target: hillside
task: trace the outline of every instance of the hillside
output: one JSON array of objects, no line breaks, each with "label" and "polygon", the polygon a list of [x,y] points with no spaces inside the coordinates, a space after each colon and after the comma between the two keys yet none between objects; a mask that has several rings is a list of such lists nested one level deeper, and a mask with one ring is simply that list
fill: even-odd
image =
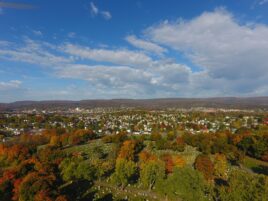
[{"label": "hillside", "polygon": [[220,96],[215,98],[174,98],[152,99],[114,99],[106,100],[102,99],[96,100],[91,100],[71,101],[61,100],[53,101],[55,100],[45,101],[21,101],[10,103],[0,103],[0,110],[3,111],[13,110],[30,109],[36,108],[37,109],[43,109],[60,108],[60,109],[76,107],[90,108],[103,107],[131,107],[151,109],[155,109],[172,108],[170,107],[179,108],[206,107],[208,108],[249,109],[268,109],[268,97],[252,97],[248,98],[228,97],[221,98]]}]

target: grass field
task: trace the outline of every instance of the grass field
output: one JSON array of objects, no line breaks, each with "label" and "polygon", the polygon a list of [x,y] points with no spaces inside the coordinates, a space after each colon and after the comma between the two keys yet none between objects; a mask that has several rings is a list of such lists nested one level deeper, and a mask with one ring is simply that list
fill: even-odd
[{"label": "grass field", "polygon": [[82,152],[86,154],[92,154],[93,150],[97,148],[103,148],[101,149],[105,152],[103,153],[109,153],[112,149],[114,145],[114,144],[103,143],[101,140],[94,140],[86,144],[69,147],[63,150],[67,153]]},{"label": "grass field", "polygon": [[268,175],[268,162],[266,162],[252,158],[247,156],[248,157],[245,157],[243,164],[246,167],[250,169],[254,172],[256,173]]}]

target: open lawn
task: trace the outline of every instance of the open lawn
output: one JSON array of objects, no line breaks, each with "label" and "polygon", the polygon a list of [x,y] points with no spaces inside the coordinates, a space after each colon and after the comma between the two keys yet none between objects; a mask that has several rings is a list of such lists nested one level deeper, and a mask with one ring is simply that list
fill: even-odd
[{"label": "open lawn", "polygon": [[69,182],[64,185],[61,187],[61,191],[66,193],[70,196],[75,197],[82,201],[93,200],[99,201],[120,200],[144,201],[157,201],[164,200],[166,199],[162,196],[152,191],[148,191],[143,189],[141,189],[135,186],[130,185],[123,189],[106,181],[100,181],[98,180],[93,183],[84,181],[82,182]]},{"label": "open lawn", "polygon": [[268,175],[268,162],[266,162],[252,158],[247,156],[248,157],[245,157],[243,164],[246,167],[250,169],[254,172],[256,173]]},{"label": "open lawn", "polygon": [[111,143],[103,143],[101,140],[97,139],[99,140],[93,140],[86,144],[73,146],[69,147],[63,150],[68,154],[75,153],[79,153],[79,152],[87,155],[91,155],[97,152],[93,150],[95,150],[99,148],[105,153],[103,154],[107,154],[112,151],[112,150],[115,145]]}]

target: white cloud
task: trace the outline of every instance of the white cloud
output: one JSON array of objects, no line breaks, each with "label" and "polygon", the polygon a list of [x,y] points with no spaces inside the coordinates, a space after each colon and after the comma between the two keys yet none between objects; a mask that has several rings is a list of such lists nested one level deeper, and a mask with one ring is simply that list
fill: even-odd
[{"label": "white cloud", "polygon": [[132,35],[130,35],[126,37],[126,39],[129,43],[138,48],[145,50],[149,52],[152,52],[160,55],[167,51],[166,49],[154,43],[140,39],[139,40],[136,36]]},{"label": "white cloud", "polygon": [[113,17],[112,16],[110,12],[108,11],[101,11],[101,15],[102,15],[104,19],[109,20]]},{"label": "white cloud", "polygon": [[61,48],[64,52],[74,56],[77,56],[84,59],[92,60],[102,62],[107,62],[115,64],[124,65],[134,66],[147,67],[151,65],[153,61],[150,57],[140,52],[131,51],[126,49],[119,50],[97,49],[88,48],[88,47],[79,46],[71,44],[66,44]]},{"label": "white cloud", "polygon": [[70,38],[75,38],[76,34],[75,32],[70,32],[66,35]]},{"label": "white cloud", "polygon": [[110,20],[112,17],[111,13],[108,11],[99,10],[99,8],[92,2],[90,2],[90,11],[92,15],[92,16],[96,16],[100,14],[105,20]]},{"label": "white cloud", "polygon": [[57,55],[51,51],[57,47],[45,42],[42,42],[34,41],[30,39],[26,39],[23,44],[24,45],[17,45],[13,43],[9,43],[5,42],[3,47],[1,49],[1,44],[0,47],[0,59],[23,62],[40,65],[53,67],[69,63],[73,60],[72,59],[67,57]]},{"label": "white cloud", "polygon": [[238,23],[232,15],[226,11],[221,9],[219,9],[212,12],[206,12],[199,16],[189,21],[180,20],[176,22],[165,22],[156,26],[150,27],[147,31],[147,35],[155,42],[166,45],[181,53],[185,54],[193,63],[201,67],[208,72],[209,75],[214,78],[223,78],[227,80],[243,79],[247,78],[250,83],[252,77],[258,79],[266,75],[267,78],[268,68],[268,26],[256,24],[247,25]]},{"label": "white cloud", "polygon": [[71,65],[64,67],[66,68],[59,69],[58,74],[59,75],[63,77],[76,78],[77,78],[89,81],[92,85],[100,85],[108,87],[122,87],[120,88],[126,87],[127,82],[128,83],[141,83],[145,82],[149,83],[150,81],[150,76],[146,72],[142,70],[136,69],[126,66],[112,66],[98,65],[94,66],[89,65],[73,64],[75,65]]},{"label": "white cloud", "polygon": [[8,41],[1,41],[0,39],[0,48],[2,45],[2,47],[11,45],[12,44]]},{"label": "white cloud", "polygon": [[85,80],[89,83],[90,89],[97,89],[96,94],[97,96],[101,92],[108,94],[118,95],[117,97],[122,95],[122,92],[129,97],[148,97],[157,96],[159,97],[164,94],[174,94],[180,93],[177,89],[183,89],[185,85],[189,81],[190,71],[188,67],[186,66],[174,64],[162,64],[156,65],[154,69],[137,69],[127,66],[84,65],[78,64],[69,65],[57,70],[57,76],[64,78],[68,78],[75,79]]},{"label": "white cloud", "polygon": [[18,80],[13,80],[5,82],[0,82],[0,90],[3,91],[15,89],[19,88],[21,86],[22,82]]},{"label": "white cloud", "polygon": [[263,5],[267,3],[268,3],[268,0],[261,0],[259,3],[259,5]]},{"label": "white cloud", "polygon": [[90,9],[91,13],[93,16],[98,15],[99,11],[95,4],[92,2],[90,2]]},{"label": "white cloud", "polygon": [[33,30],[33,34],[37,36],[42,36],[44,34],[39,30]]}]

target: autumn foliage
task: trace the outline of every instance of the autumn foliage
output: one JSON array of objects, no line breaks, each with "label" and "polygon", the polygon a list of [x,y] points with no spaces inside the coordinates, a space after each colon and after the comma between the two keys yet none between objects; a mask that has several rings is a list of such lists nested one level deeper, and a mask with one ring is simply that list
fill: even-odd
[{"label": "autumn foliage", "polygon": [[202,173],[203,173],[204,177],[208,180],[212,180],[213,178],[214,166],[212,162],[209,157],[210,156],[204,155],[198,155],[196,159],[194,165],[195,169],[196,169]]},{"label": "autumn foliage", "polygon": [[162,159],[165,163],[165,167],[166,173],[172,173],[175,166],[176,167],[183,167],[185,165],[185,161],[181,156],[175,155],[173,156],[169,154],[164,154],[162,157]]}]

